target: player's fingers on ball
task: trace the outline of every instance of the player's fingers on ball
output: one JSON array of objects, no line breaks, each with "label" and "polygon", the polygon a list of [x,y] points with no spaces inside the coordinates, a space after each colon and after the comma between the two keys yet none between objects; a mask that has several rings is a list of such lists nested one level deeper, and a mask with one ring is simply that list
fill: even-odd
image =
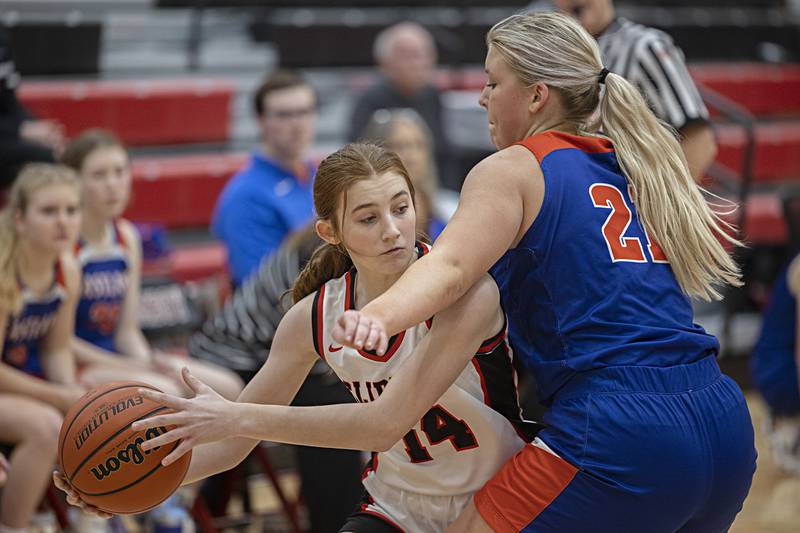
[{"label": "player's fingers on ball", "polygon": [[143,396],[143,397],[165,406],[175,409],[183,409],[185,405],[185,400],[181,398],[156,391],[150,389],[142,388],[137,391]]},{"label": "player's fingers on ball", "polygon": [[186,443],[188,442],[184,440],[167,456],[162,460],[162,465],[167,466],[181,458],[185,453],[191,449],[191,446]]},{"label": "player's fingers on ball", "polygon": [[68,486],[60,472],[56,470],[52,473],[53,481],[54,485],[58,488],[65,491]]},{"label": "player's fingers on ball", "polygon": [[111,518],[113,515],[88,504],[85,504],[83,509],[86,513],[100,518],[107,519]]},{"label": "player's fingers on ball", "polygon": [[155,438],[149,439],[141,444],[141,448],[145,451],[168,444],[181,438],[180,429],[173,429]]},{"label": "player's fingers on ball", "polygon": [[131,426],[132,431],[143,431],[149,429],[163,426],[167,426],[179,424],[183,422],[182,418],[179,413],[168,413],[166,414],[153,416],[136,421]]}]

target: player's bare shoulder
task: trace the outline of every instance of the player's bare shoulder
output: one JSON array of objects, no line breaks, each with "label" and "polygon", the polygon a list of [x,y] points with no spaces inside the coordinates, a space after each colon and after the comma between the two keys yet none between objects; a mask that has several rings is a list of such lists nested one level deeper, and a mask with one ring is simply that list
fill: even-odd
[{"label": "player's bare shoulder", "polygon": [[[276,332],[276,340],[280,338],[290,339],[292,343],[303,346],[302,348],[314,352],[312,325],[312,310],[314,298],[316,293],[311,293],[290,307],[282,319]],[[286,296],[288,302],[289,295]]]},{"label": "player's bare shoulder", "polygon": [[524,186],[530,182],[531,173],[538,175],[542,174],[539,162],[530,150],[520,145],[514,145],[494,153],[485,158],[476,164],[467,176],[467,180],[480,181],[487,181],[495,185],[504,182]]}]

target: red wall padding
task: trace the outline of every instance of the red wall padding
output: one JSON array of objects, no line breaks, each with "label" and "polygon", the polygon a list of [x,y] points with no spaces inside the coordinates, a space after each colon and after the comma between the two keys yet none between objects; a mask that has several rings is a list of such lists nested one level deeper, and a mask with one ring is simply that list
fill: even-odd
[{"label": "red wall padding", "polygon": [[218,142],[227,140],[231,118],[231,101],[235,91],[233,83],[223,80],[206,80],[98,81],[24,82],[19,91],[20,100],[38,117],[57,120],[64,123],[68,137],[73,137],[86,128],[100,127],[112,130],[127,144],[134,146],[185,143]]}]

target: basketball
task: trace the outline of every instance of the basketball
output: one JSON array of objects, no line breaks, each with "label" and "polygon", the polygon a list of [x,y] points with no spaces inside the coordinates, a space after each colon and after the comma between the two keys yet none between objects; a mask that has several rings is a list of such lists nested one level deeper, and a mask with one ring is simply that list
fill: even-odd
[{"label": "basketball", "polygon": [[160,427],[137,433],[129,429],[132,423],[143,418],[167,412],[168,408],[143,397],[136,392],[138,388],[158,389],[147,384],[133,381],[118,381],[105,384],[92,390],[79,399],[66,414],[59,435],[58,459],[64,475],[84,501],[104,511],[116,514],[129,514],[143,512],[159,504],[175,491],[183,480],[192,454],[188,453],[166,468],[160,462],[177,446],[178,442],[145,451],[140,448],[141,443],[165,433],[168,428]]}]

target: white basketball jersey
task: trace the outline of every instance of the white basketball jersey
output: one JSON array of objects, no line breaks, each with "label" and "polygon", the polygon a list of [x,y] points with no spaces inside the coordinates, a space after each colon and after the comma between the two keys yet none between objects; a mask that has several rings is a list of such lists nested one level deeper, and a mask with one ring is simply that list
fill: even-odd
[{"label": "white basketball jersey", "polygon": [[[423,494],[445,496],[476,492],[528,439],[521,438],[523,423],[518,402],[516,376],[512,363],[513,355],[505,329],[484,343],[456,381],[410,431],[388,451],[373,454],[371,463],[365,472],[364,485],[370,493],[379,492],[381,483],[397,489]],[[352,270],[339,278],[328,282],[315,294],[312,319],[314,342],[317,352],[332,368],[359,402],[369,402],[377,399],[389,381],[431,328],[431,319],[391,338],[385,355],[343,347],[334,342],[331,335],[335,321],[346,310],[354,308],[356,270]],[[420,256],[428,251],[428,245],[417,244]]]}]

